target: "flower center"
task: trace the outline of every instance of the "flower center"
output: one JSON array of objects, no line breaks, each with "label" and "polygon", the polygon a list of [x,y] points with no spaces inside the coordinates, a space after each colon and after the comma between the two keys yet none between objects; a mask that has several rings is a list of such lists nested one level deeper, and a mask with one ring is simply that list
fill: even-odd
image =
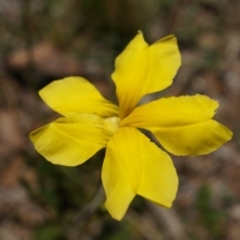
[{"label": "flower center", "polygon": [[120,121],[119,117],[110,117],[105,119],[104,120],[104,129],[106,132],[107,133],[111,135],[112,135],[117,132],[118,128],[119,130],[119,125]]}]

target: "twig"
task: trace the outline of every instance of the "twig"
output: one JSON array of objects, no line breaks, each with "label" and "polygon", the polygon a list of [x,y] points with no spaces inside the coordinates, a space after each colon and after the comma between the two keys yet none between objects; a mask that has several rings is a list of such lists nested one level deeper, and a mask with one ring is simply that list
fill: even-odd
[{"label": "twig", "polygon": [[176,240],[182,239],[187,240],[189,239],[187,234],[181,222],[176,213],[173,209],[166,209],[155,204],[147,201],[146,203],[151,211],[156,220],[162,227],[162,229],[164,229],[165,234],[167,237],[167,239]]},{"label": "twig", "polygon": [[104,188],[103,190],[102,184],[97,191],[96,195],[95,196],[90,203],[85,206],[73,219],[69,225],[66,229],[65,234],[68,238],[68,239],[75,240],[79,239],[79,237],[84,228],[87,224],[98,208],[100,204],[104,201],[105,197]]}]

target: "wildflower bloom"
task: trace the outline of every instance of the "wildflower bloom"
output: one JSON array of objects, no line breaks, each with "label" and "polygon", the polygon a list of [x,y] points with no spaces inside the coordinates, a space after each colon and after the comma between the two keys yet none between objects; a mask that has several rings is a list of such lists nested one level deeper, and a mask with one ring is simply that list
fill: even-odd
[{"label": "wildflower bloom", "polygon": [[102,97],[95,87],[85,79],[80,77],[68,77],[64,79],[52,82],[40,91],[41,98],[54,110],[64,116],[55,121],[34,131],[30,137],[34,144],[37,151],[52,163],[68,166],[75,166],[81,164],[87,160],[99,150],[106,147],[106,152],[102,172],[102,180],[106,195],[106,207],[114,218],[120,220],[124,215],[130,203],[136,194],[163,206],[170,208],[176,195],[178,184],[178,178],[173,164],[169,155],[148,139],[138,128],[146,129],[152,132],[164,148],[170,153],[181,156],[190,155],[200,155],[209,153],[215,150],[231,138],[232,134],[227,128],[212,119],[218,106],[218,102],[202,95],[163,98],[143,105],[137,106],[141,98],[147,94],[162,90],[170,85],[181,63],[180,56],[175,37],[171,35],[149,45],[144,41],[142,33],[140,31],[116,60],[116,67],[112,77],[116,87],[119,107]]}]

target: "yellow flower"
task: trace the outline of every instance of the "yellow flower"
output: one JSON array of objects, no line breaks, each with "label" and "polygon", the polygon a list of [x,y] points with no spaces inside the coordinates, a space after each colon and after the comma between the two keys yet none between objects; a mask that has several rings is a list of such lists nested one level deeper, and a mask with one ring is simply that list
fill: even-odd
[{"label": "yellow flower", "polygon": [[114,82],[116,86],[119,107],[102,97],[95,87],[85,79],[80,77],[70,77],[60,80],[51,83],[40,91],[41,98],[54,110],[64,116],[55,121],[34,131],[30,137],[34,144],[37,151],[52,163],[68,166],[75,166],[81,164],[87,160],[99,150],[105,147],[107,148],[102,171],[102,180],[106,195],[106,207],[114,219],[122,219],[130,203],[136,194],[163,206],[170,208],[176,195],[178,184],[178,178],[171,159],[168,154],[160,149],[143,134],[138,128],[145,129],[151,131],[166,150],[175,155],[200,155],[209,153],[215,150],[232,137],[232,132],[222,125],[212,119],[218,106],[216,101],[201,95],[163,98],[143,105],[137,106],[140,99],[147,94],[159,91],[171,85],[173,79],[181,63],[181,60],[175,37],[171,35],[160,40],[149,46],[144,40],[140,31],[116,60],[116,68],[112,76]]}]

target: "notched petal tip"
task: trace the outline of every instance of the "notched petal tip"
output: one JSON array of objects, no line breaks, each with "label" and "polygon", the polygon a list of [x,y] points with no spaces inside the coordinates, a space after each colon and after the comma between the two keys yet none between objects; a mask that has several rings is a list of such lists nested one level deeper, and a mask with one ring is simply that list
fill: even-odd
[{"label": "notched petal tip", "polygon": [[177,44],[177,37],[176,39],[175,35],[171,34],[169,35],[168,35],[160,39],[153,44],[156,44],[160,42],[169,41],[175,41]]},{"label": "notched petal tip", "polygon": [[175,37],[172,35],[163,38],[151,45],[147,44],[143,38],[143,34],[139,32],[127,46],[123,52],[117,57],[115,64],[115,70],[112,76],[112,78],[116,86],[120,109],[120,118],[122,119],[131,113],[141,98],[147,94],[160,91],[171,85],[174,77],[181,63],[181,58]]},{"label": "notched petal tip", "polygon": [[139,34],[143,36],[143,32],[140,30],[139,31],[138,29],[137,34]]},{"label": "notched petal tip", "polygon": [[[178,178],[171,159],[167,153],[161,150],[137,129],[124,127],[119,129],[119,131],[113,136],[108,145],[106,155],[103,166],[102,175],[102,179],[107,198],[106,207],[110,213],[115,219],[120,220],[125,214],[133,198],[137,194],[145,198],[167,207],[171,207],[172,203],[175,198],[178,186]],[[127,149],[131,149],[131,151],[127,151]]]},{"label": "notched petal tip", "polygon": [[198,105],[202,107],[202,109],[204,109],[206,115],[210,118],[212,118],[216,113],[219,106],[219,102],[216,100],[209,97],[205,95],[199,94],[197,94],[194,96]]},{"label": "notched petal tip", "polygon": [[192,96],[186,96],[163,98],[138,107],[126,118],[121,122],[122,126],[129,126],[146,129],[154,133],[159,141],[166,150],[176,155],[184,156],[189,155],[193,156],[207,154],[214,151],[226,142],[230,140],[232,136],[232,132],[224,126],[212,119],[218,107],[218,102],[204,95],[198,95]]}]

